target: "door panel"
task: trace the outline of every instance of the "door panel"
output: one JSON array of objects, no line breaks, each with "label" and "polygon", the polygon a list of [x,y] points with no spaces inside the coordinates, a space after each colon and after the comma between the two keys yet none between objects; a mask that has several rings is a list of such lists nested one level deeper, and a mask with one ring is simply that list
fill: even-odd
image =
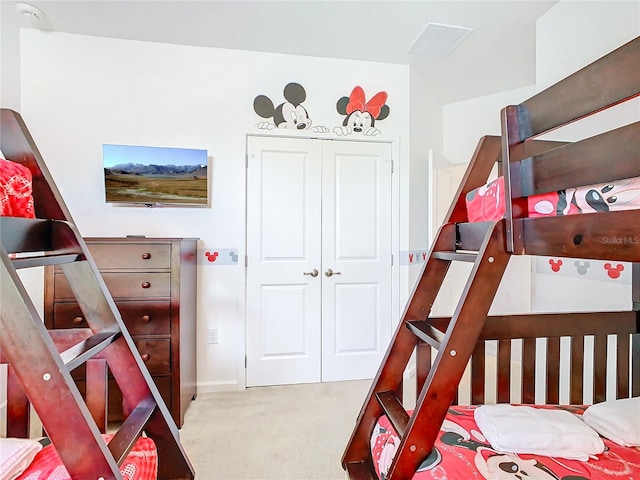
[{"label": "door panel", "polygon": [[317,340],[321,333],[320,278],[303,274],[320,268],[320,244],[317,240],[320,235],[320,188],[321,150],[320,143],[302,139],[294,139],[284,142],[278,138],[248,137],[247,250],[249,265],[247,272],[247,386],[320,382],[320,346]]},{"label": "door panel", "polygon": [[340,274],[323,277],[322,380],[326,381],[371,378],[375,375],[387,347],[391,331],[391,145],[383,143],[343,142],[331,141],[323,144],[323,214],[322,218],[323,274],[329,269]]}]

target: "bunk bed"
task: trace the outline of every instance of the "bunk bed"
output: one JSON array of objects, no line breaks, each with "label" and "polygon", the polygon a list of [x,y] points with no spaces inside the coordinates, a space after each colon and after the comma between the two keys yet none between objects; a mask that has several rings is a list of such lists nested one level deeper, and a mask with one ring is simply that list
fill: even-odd
[{"label": "bunk bed", "polygon": [[[108,480],[194,479],[195,472],[180,442],[178,429],[145,365],[21,115],[9,109],[0,109],[0,185],[0,363],[5,369],[4,380],[5,416],[0,423],[5,428],[0,440],[0,478],[27,480],[99,479]],[[59,265],[68,281],[89,327],[48,331],[39,315],[35,302],[18,273],[20,269],[41,267],[47,265]],[[111,431],[107,430],[108,381],[112,376],[122,393],[126,419]],[[77,384],[78,374],[83,381]]]},{"label": "bunk bed", "polygon": [[[600,112],[637,99],[640,94],[640,36],[521,103],[501,110],[502,135],[482,137],[461,183],[360,412],[341,461],[350,479],[561,479],[640,478],[639,424],[633,425],[640,395],[640,210],[637,188],[640,176],[640,123],[635,119],[621,127],[574,141],[553,140],[561,127],[591,120]],[[522,255],[631,262],[632,278],[630,311],[553,313],[518,315],[489,315],[489,311],[511,256]],[[432,317],[431,310],[452,262],[471,262],[472,268],[456,309],[450,317]],[[576,453],[542,448],[535,440],[539,432],[548,442],[565,419],[589,437],[573,437],[597,446]],[[592,419],[604,408],[622,412],[631,405],[631,416],[621,416],[632,428],[631,439]],[[403,377],[415,358],[416,398],[405,402]],[[562,419],[556,430],[546,431],[549,416]],[[535,428],[518,420],[524,415],[536,419]],[[468,393],[468,405],[459,405],[461,392]],[[527,435],[515,433],[512,427],[522,427]],[[606,410],[605,420],[617,417]]]}]

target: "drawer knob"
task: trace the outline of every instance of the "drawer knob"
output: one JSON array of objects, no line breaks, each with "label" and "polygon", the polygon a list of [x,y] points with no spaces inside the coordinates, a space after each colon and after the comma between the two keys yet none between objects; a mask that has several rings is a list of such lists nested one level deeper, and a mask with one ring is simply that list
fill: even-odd
[{"label": "drawer knob", "polygon": [[142,360],[146,362],[147,361],[150,359],[150,355],[151,354],[145,353],[141,355]]},{"label": "drawer knob", "polygon": [[150,282],[143,282],[141,285],[142,288],[147,289],[151,287],[151,286]]},{"label": "drawer knob", "polygon": [[147,260],[151,258],[151,254],[147,252],[146,252],[141,255],[142,259]]},{"label": "drawer knob", "polygon": [[84,320],[84,318],[80,316],[78,316],[74,318],[73,321],[74,324],[81,324]]},{"label": "drawer knob", "polygon": [[143,315],[142,317],[142,321],[145,322],[145,323],[150,321],[150,316],[148,315]]}]

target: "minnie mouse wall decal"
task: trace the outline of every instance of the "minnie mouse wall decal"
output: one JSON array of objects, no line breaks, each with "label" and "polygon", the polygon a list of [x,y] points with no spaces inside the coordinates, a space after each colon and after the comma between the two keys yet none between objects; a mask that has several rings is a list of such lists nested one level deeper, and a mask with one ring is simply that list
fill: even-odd
[{"label": "minnie mouse wall decal", "polygon": [[334,128],[334,132],[339,136],[346,135],[353,133],[361,133],[367,136],[374,136],[380,134],[380,130],[375,127],[375,123],[388,117],[391,109],[386,105],[387,93],[382,91],[377,93],[367,102],[365,98],[364,90],[359,86],[355,86],[349,97],[341,97],[338,101],[336,106],[339,113],[346,116],[342,125]]}]

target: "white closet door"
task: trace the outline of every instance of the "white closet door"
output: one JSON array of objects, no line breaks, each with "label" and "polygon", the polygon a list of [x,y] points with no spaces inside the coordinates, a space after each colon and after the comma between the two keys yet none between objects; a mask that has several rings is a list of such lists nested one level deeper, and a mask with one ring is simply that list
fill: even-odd
[{"label": "white closet door", "polygon": [[391,270],[392,266],[391,209],[391,144],[385,143],[327,141],[323,146],[323,173],[322,190],[323,204],[322,227],[322,270],[323,276],[322,315],[322,380],[327,381],[372,378],[378,369],[391,337]]},{"label": "white closet door", "polygon": [[321,378],[321,277],[305,274],[321,268],[321,193],[321,142],[304,139],[287,139],[264,137],[248,137],[247,241],[247,386],[318,382]]},{"label": "white closet door", "polygon": [[378,369],[391,335],[391,144],[268,137],[248,137],[247,205],[247,385],[252,386],[372,378]]}]

